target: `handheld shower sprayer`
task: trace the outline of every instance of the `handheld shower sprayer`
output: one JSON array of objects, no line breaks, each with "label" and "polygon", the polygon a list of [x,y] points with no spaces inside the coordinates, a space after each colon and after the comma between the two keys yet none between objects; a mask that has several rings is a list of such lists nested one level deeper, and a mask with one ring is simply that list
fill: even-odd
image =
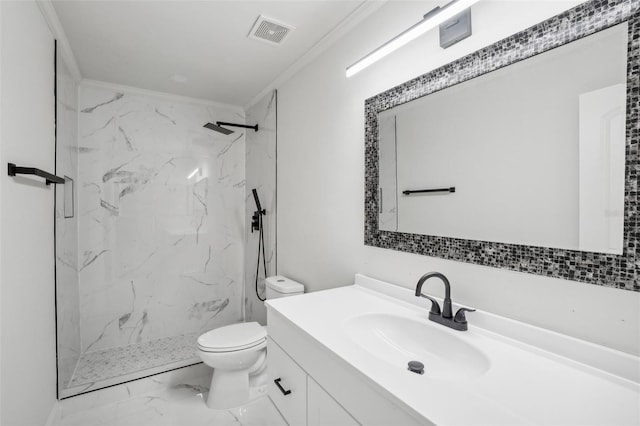
[{"label": "handheld shower sprayer", "polygon": [[266,215],[266,210],[262,209],[260,201],[257,193],[257,189],[253,188],[252,191],[257,210],[254,213],[252,217],[251,228],[251,232],[256,231],[260,231],[261,225],[261,216]]},{"label": "handheld shower sprayer", "polygon": [[262,208],[256,188],[255,187],[252,191],[257,210],[254,213],[252,217],[251,228],[251,233],[255,230],[259,232],[258,241],[258,251],[255,282],[255,290],[257,298],[261,301],[267,300],[265,298],[260,296],[258,289],[258,276],[260,264],[260,256],[262,255],[264,274],[265,280],[267,276],[266,262],[264,238],[263,217],[266,213],[266,210]]}]

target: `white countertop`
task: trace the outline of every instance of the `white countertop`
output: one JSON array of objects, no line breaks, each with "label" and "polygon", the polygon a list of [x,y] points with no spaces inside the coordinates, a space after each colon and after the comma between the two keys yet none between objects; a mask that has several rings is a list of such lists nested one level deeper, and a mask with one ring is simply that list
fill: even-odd
[{"label": "white countertop", "polygon": [[[511,425],[521,424],[552,425],[587,425],[592,424],[613,425],[640,424],[640,358],[480,311],[468,314],[469,330],[464,332],[453,330],[428,320],[429,301],[414,296],[410,290],[358,275],[356,285],[291,297],[269,300],[267,305],[365,375],[408,408],[436,424]],[[452,380],[408,373],[405,365],[393,365],[360,346],[344,330],[345,322],[354,317],[369,313],[397,315],[423,322],[426,327],[437,327],[473,346],[488,357],[490,368],[482,375]]]}]

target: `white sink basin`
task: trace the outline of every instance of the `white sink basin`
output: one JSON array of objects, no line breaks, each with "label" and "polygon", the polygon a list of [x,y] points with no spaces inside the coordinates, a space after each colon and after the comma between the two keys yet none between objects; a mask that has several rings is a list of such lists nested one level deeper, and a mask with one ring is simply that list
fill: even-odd
[{"label": "white sink basin", "polygon": [[397,315],[378,313],[368,313],[349,318],[344,323],[344,332],[356,343],[371,354],[390,364],[408,372],[406,364],[410,361],[421,361],[425,366],[424,377],[441,380],[454,380],[467,379],[482,375],[489,370],[490,362],[485,354],[456,334],[462,334],[466,332],[450,330],[441,325]]}]

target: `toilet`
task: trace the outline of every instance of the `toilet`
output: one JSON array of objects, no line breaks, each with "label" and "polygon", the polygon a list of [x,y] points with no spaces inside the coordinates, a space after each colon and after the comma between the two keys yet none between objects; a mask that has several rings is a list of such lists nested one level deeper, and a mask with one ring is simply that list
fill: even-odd
[{"label": "toilet", "polygon": [[[237,407],[246,403],[250,400],[250,383],[259,383],[258,377],[265,374],[266,360],[267,329],[256,322],[246,322],[219,327],[203,334],[197,339],[197,352],[203,362],[214,369],[206,405],[214,409],[225,409]],[[273,276],[266,279],[266,298],[270,299],[298,295],[304,293],[304,285],[282,276]]]}]

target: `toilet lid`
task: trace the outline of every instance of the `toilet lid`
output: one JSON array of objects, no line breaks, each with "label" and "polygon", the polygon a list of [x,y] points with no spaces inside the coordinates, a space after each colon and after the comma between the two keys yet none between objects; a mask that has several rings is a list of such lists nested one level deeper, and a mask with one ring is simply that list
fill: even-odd
[{"label": "toilet lid", "polygon": [[203,334],[197,339],[198,346],[206,351],[229,351],[245,349],[256,345],[266,340],[267,334],[265,328],[256,322],[249,322],[245,323],[241,323],[220,327]]}]

